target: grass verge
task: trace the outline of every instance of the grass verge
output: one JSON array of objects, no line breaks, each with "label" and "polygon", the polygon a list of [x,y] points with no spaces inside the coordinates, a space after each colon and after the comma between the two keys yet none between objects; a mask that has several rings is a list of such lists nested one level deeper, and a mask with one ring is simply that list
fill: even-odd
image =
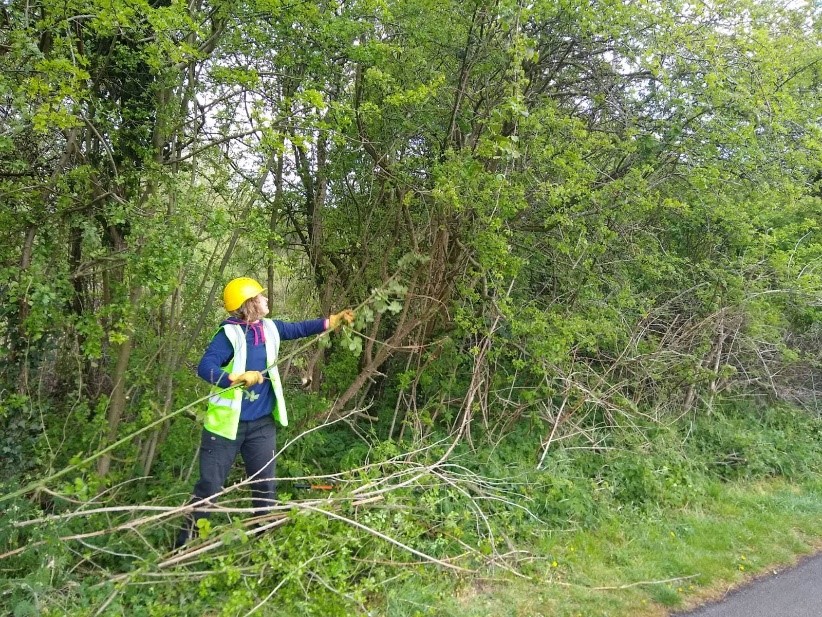
[{"label": "grass verge", "polygon": [[822,480],[811,480],[792,484],[780,479],[754,482],[714,483],[698,501],[678,509],[662,509],[639,516],[629,511],[616,514],[594,530],[539,535],[535,529],[533,540],[534,553],[539,556],[529,580],[475,580],[448,599],[446,589],[415,590],[413,597],[399,592],[389,599],[387,614],[394,616],[447,615],[465,617],[493,616],[610,617],[658,617],[692,607],[726,592],[728,588],[790,564],[822,546]]}]

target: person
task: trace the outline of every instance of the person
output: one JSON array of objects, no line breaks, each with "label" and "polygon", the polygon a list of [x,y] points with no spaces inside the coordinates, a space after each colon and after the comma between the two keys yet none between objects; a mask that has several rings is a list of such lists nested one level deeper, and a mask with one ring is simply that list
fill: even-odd
[{"label": "person", "polygon": [[[264,318],[268,313],[268,301],[260,284],[254,279],[243,277],[229,281],[223,292],[224,306],[231,316],[222,323],[205,351],[198,367],[198,375],[212,385],[202,433],[199,460],[200,477],[194,488],[191,504],[213,497],[220,493],[238,454],[242,455],[252,494],[252,504],[256,514],[262,514],[275,500],[275,467],[276,429],[274,419],[282,426],[287,426],[288,419],[281,381],[276,365],[281,341],[312,336],[354,321],[354,313],[350,308],[325,318],[290,323]],[[175,541],[175,548],[181,547],[198,532],[197,520],[208,517],[208,512],[195,508],[179,531]],[[227,391],[233,384],[242,386]]]}]

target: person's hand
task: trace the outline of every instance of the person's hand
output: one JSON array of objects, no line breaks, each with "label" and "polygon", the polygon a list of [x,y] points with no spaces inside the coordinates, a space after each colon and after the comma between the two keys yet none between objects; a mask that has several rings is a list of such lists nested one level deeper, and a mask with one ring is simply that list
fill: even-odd
[{"label": "person's hand", "polygon": [[329,329],[333,330],[339,327],[344,321],[347,325],[351,325],[354,321],[356,315],[352,309],[346,309],[338,313],[332,314],[329,318]]},{"label": "person's hand", "polygon": [[246,371],[238,374],[236,373],[231,373],[228,377],[232,384],[235,385],[243,384],[248,387],[264,383],[264,377],[260,371]]}]

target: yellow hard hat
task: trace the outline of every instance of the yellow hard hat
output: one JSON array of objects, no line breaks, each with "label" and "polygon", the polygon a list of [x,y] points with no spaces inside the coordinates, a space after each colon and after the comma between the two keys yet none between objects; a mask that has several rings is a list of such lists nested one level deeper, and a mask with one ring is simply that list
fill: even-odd
[{"label": "yellow hard hat", "polygon": [[258,295],[264,291],[262,287],[256,280],[246,277],[232,279],[225,287],[223,293],[224,306],[227,311],[231,312],[240,308],[245,301]]}]

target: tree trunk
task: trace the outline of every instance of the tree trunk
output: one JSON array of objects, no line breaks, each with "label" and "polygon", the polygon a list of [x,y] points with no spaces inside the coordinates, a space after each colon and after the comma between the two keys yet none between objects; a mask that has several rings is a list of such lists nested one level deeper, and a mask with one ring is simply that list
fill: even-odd
[{"label": "tree trunk", "polygon": [[275,259],[275,252],[277,248],[276,233],[279,224],[280,210],[282,203],[284,158],[283,155],[279,155],[277,161],[274,180],[275,186],[275,193],[273,202],[271,206],[270,214],[268,246],[269,253],[268,257],[267,288],[268,298],[272,299],[274,295],[274,287],[275,271],[274,267]]},{"label": "tree trunk", "polygon": [[[25,322],[30,312],[30,308],[27,297],[28,293],[23,293],[19,299],[18,308],[18,315],[17,340],[12,345],[12,351],[11,358],[13,366],[17,366],[16,386],[18,394],[23,394],[28,390],[29,372],[29,367],[27,355],[23,349],[24,343],[27,339],[25,327]],[[21,276],[27,271],[31,263],[33,249],[33,245],[37,229],[32,223],[27,229],[22,251],[20,263],[20,270]]]},{"label": "tree trunk", "polygon": [[[116,364],[112,377],[113,387],[109,404],[109,409],[107,417],[107,429],[105,446],[116,440],[119,428],[126,406],[126,375],[133,346],[134,335],[130,332],[127,337],[118,347]],[[99,458],[97,469],[99,475],[104,476],[110,471],[111,453],[109,452]],[[130,299],[132,308],[138,304],[141,294],[141,288],[136,288],[132,290]]]}]

